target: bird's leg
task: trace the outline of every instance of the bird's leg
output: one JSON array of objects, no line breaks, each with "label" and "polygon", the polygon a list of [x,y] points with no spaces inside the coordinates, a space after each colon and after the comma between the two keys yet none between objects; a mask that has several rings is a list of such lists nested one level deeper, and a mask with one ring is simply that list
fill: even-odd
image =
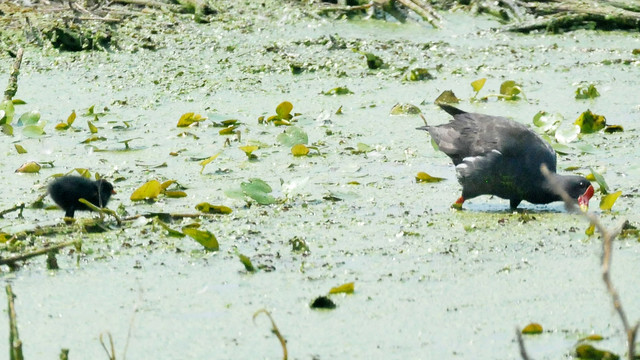
[{"label": "bird's leg", "polygon": [[462,196],[460,196],[451,206],[451,208],[453,208],[457,210],[462,210],[462,206],[465,200],[466,199]]}]

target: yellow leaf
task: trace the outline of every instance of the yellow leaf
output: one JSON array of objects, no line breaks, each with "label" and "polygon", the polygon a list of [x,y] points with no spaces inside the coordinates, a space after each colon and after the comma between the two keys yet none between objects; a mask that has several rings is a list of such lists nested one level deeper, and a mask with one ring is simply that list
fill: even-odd
[{"label": "yellow leaf", "polygon": [[31,161],[33,162],[28,162],[19,167],[15,172],[22,173],[37,173],[41,169],[41,165],[40,165],[36,162]]},{"label": "yellow leaf", "polygon": [[593,235],[595,232],[595,226],[594,224],[590,224],[590,226],[585,230],[585,234],[589,236]]},{"label": "yellow leaf", "polygon": [[243,151],[249,157],[251,157],[253,151],[254,151],[260,148],[259,147],[254,145],[252,146],[240,146],[239,149]]},{"label": "yellow leaf", "polygon": [[170,186],[177,181],[173,180],[169,180],[162,183],[161,186],[162,191],[164,191]]},{"label": "yellow leaf", "polygon": [[237,125],[234,125],[227,127],[219,131],[219,135],[233,135],[235,131],[238,126]]},{"label": "yellow leaf", "polygon": [[0,233],[0,243],[5,243],[13,237],[10,234],[6,233]]},{"label": "yellow leaf", "polygon": [[90,121],[87,121],[88,126],[91,133],[94,134],[92,133],[96,133],[98,132],[98,128]]},{"label": "yellow leaf", "polygon": [[189,227],[186,226],[182,228],[182,232],[196,240],[199,243],[204,246],[205,249],[209,251],[219,251],[219,244],[216,238],[213,234],[208,231],[204,231]]},{"label": "yellow leaf", "polygon": [[282,119],[289,120],[291,117],[290,113],[293,108],[293,106],[290,102],[286,101],[284,101],[277,106],[276,111],[277,115]]},{"label": "yellow leaf", "polygon": [[55,127],[56,130],[67,130],[69,127],[70,126],[66,123],[57,123]]},{"label": "yellow leaf", "polygon": [[612,207],[622,192],[621,191],[617,191],[617,192],[609,194],[603,196],[600,202],[600,209],[606,211],[611,210]]},{"label": "yellow leaf", "polygon": [[472,82],[471,85],[473,89],[475,92],[479,92],[483,87],[484,86],[487,79],[486,78],[482,78]]},{"label": "yellow leaf", "polygon": [[436,177],[434,177],[424,172],[419,172],[416,176],[416,181],[419,182],[432,183],[439,182],[445,180],[444,178]]},{"label": "yellow leaf", "polygon": [[199,211],[204,212],[202,213],[219,214],[228,214],[232,213],[232,209],[228,207],[220,205],[213,205],[209,203],[205,202],[196,205],[195,208]]},{"label": "yellow leaf", "polygon": [[19,154],[22,154],[27,153],[26,149],[20,145],[18,144],[14,144],[14,146],[16,150]]},{"label": "yellow leaf", "polygon": [[158,197],[162,190],[161,184],[156,180],[151,180],[143,185],[132,193],[130,200],[135,201],[139,201],[149,199],[154,199]]},{"label": "yellow leaf", "polygon": [[351,283],[346,283],[337,287],[332,287],[334,288],[330,289],[329,294],[336,294],[340,293],[351,294],[354,292],[354,282],[349,282]]},{"label": "yellow leaf", "polygon": [[197,122],[205,120],[207,118],[202,117],[201,115],[190,112],[191,113],[186,113],[181,116],[177,124],[177,127],[187,127]]},{"label": "yellow leaf", "polygon": [[541,334],[543,331],[543,329],[541,325],[537,323],[530,323],[522,329],[522,334]]},{"label": "yellow leaf", "polygon": [[205,166],[217,158],[221,153],[221,152],[218,153],[204,160],[199,163],[202,167],[201,172],[200,170],[201,175],[204,170]]},{"label": "yellow leaf", "polygon": [[67,119],[66,123],[70,126],[72,125],[76,118],[76,113],[74,109]]},{"label": "yellow leaf", "polygon": [[309,149],[306,145],[302,144],[295,144],[291,149],[292,154],[295,156],[305,156],[309,153]]},{"label": "yellow leaf", "polygon": [[166,197],[173,198],[180,198],[185,197],[187,196],[186,192],[182,191],[166,191],[163,193]]}]

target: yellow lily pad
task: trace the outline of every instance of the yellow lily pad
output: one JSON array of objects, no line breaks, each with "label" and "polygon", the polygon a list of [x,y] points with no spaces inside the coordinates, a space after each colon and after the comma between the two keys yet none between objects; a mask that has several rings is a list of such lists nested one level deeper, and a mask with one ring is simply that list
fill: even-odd
[{"label": "yellow lily pad", "polygon": [[482,78],[472,82],[471,85],[473,89],[475,92],[479,92],[484,86],[486,82],[487,79],[486,78]]},{"label": "yellow lily pad", "polygon": [[98,128],[90,121],[87,121],[88,126],[91,133],[94,134],[98,132]]},{"label": "yellow lily pad", "polygon": [[293,108],[293,106],[290,102],[286,101],[285,101],[281,103],[276,107],[276,113],[280,119],[284,120],[288,120],[292,118],[291,112]]},{"label": "yellow lily pad", "polygon": [[306,145],[302,144],[295,144],[291,149],[292,154],[297,157],[301,156],[305,156],[308,155],[309,151],[309,149]]},{"label": "yellow lily pad", "polygon": [[611,193],[604,196],[602,198],[600,202],[600,209],[606,211],[611,210],[612,207],[618,198],[622,193],[622,191],[616,191],[618,192]]},{"label": "yellow lily pad", "polygon": [[22,173],[38,173],[41,168],[41,165],[36,162],[32,161],[24,164],[18,168],[15,172]]},{"label": "yellow lily pad", "polygon": [[151,180],[144,184],[132,193],[130,200],[135,201],[140,201],[149,199],[153,199],[157,198],[162,191],[162,186],[160,182],[156,180]]},{"label": "yellow lily pad", "polygon": [[540,334],[544,331],[541,325],[537,323],[530,323],[521,330],[522,334],[530,334],[528,335],[536,334]]},{"label": "yellow lily pad", "polygon": [[164,191],[163,193],[166,197],[173,198],[180,198],[185,197],[187,196],[186,192],[182,191]]},{"label": "yellow lily pad", "polygon": [[27,153],[27,150],[22,146],[18,144],[14,144],[14,146],[18,154],[22,154]]},{"label": "yellow lily pad", "polygon": [[177,127],[186,127],[190,126],[195,123],[205,120],[207,119],[203,117],[199,114],[196,114],[192,112],[190,112],[182,115],[179,120],[177,124]]},{"label": "yellow lily pad", "polygon": [[251,154],[254,152],[254,151],[259,149],[259,147],[254,145],[249,145],[245,146],[240,146],[239,149],[243,151],[247,156],[249,158],[255,157],[256,156]]},{"label": "yellow lily pad", "polygon": [[580,126],[580,133],[593,133],[598,131],[604,128],[606,124],[606,118],[602,115],[595,114],[589,110],[583,112],[573,124]]}]

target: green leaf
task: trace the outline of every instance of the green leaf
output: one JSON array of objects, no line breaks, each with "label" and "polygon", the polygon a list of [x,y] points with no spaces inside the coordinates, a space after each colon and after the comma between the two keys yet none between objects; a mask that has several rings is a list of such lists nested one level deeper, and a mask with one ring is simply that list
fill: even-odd
[{"label": "green leaf", "polygon": [[416,106],[411,104],[406,103],[404,104],[397,104],[393,106],[390,112],[390,115],[416,115],[421,113],[421,109]]},{"label": "green leaf", "polygon": [[300,128],[295,126],[291,126],[286,128],[284,132],[278,135],[276,138],[280,143],[287,147],[291,147],[297,144],[308,144],[308,135]]},{"label": "green leaf", "polygon": [[205,202],[201,202],[203,203],[200,203],[195,206],[196,210],[197,210],[204,213],[215,214],[230,214],[232,213],[232,209],[228,207],[220,205],[213,205],[209,203]]},{"label": "green leaf", "polygon": [[275,203],[276,199],[268,193],[272,192],[272,189],[267,183],[260,179],[253,178],[246,182],[241,182],[241,188],[245,195],[246,195],[253,199],[257,202],[262,205],[266,205]]},{"label": "green leaf", "polygon": [[244,266],[246,271],[250,272],[252,273],[256,271],[256,270],[251,261],[250,258],[242,254],[238,253],[237,256],[238,254],[239,259]]},{"label": "green leaf", "polygon": [[558,143],[565,145],[577,139],[580,132],[580,127],[576,125],[565,122],[560,125],[556,130],[555,134],[555,138]]},{"label": "green leaf", "polygon": [[10,100],[3,100],[0,104],[0,110],[5,114],[2,116],[0,116],[0,124],[10,124],[12,123],[15,112],[14,103]]},{"label": "green leaf", "polygon": [[41,115],[38,111],[34,110],[34,111],[27,112],[21,115],[18,121],[17,125],[20,126],[33,125],[37,124],[40,119]]},{"label": "green leaf", "polygon": [[368,68],[371,69],[377,69],[381,68],[384,64],[384,61],[378,56],[374,54],[367,52],[363,53],[363,55],[365,55],[367,63]]},{"label": "green leaf", "polygon": [[598,131],[604,128],[606,124],[606,120],[604,116],[595,114],[588,110],[583,112],[574,123],[575,125],[579,126],[581,133],[593,133]]},{"label": "green leaf", "polygon": [[417,68],[411,70],[404,76],[403,80],[408,81],[415,81],[430,80],[435,78],[430,74],[428,70],[424,68]]},{"label": "green leaf", "polygon": [[583,85],[577,88],[575,94],[575,99],[592,99],[600,96],[600,95],[596,88],[593,84],[589,84],[588,86]]},{"label": "green leaf", "polygon": [[162,187],[160,182],[156,180],[151,180],[144,184],[133,192],[129,200],[136,201],[140,201],[150,199],[154,199],[158,197],[162,190]]},{"label": "green leaf", "polygon": [[563,119],[562,115],[558,114],[558,113],[551,115],[544,111],[539,111],[533,118],[533,124],[545,133],[549,133],[550,134],[554,132],[558,127],[562,123]]},{"label": "green leaf", "polygon": [[591,172],[591,176],[587,176],[587,179],[591,180],[595,180],[598,184],[602,193],[605,194],[609,193],[610,190],[604,178],[601,174],[591,167],[589,167],[589,168]]},{"label": "green leaf", "polygon": [[321,93],[328,96],[337,95],[344,95],[353,94],[353,92],[349,89],[346,87],[338,87],[334,88],[325,92],[323,92]]},{"label": "green leaf", "polygon": [[486,78],[482,78],[472,82],[471,85],[473,89],[476,93],[480,91],[483,88],[485,84],[487,79]]},{"label": "green leaf", "polygon": [[613,193],[603,196],[600,203],[600,209],[606,211],[612,210],[611,209],[618,198],[622,193],[622,191],[618,191]]},{"label": "green leaf", "polygon": [[34,138],[42,135],[46,133],[45,132],[43,128],[44,124],[40,125],[32,125],[24,126],[22,129],[22,133],[24,136]]},{"label": "green leaf", "polygon": [[438,96],[434,102],[437,104],[444,103],[450,104],[455,103],[459,103],[460,99],[456,97],[456,96],[452,90],[445,90]]},{"label": "green leaf", "polygon": [[182,232],[195,240],[199,243],[208,251],[219,251],[219,244],[215,236],[211,232],[204,230],[204,231],[196,229],[191,227],[186,226],[182,228]]},{"label": "green leaf", "polygon": [[500,87],[500,94],[511,98],[515,100],[516,96],[521,93],[521,89],[519,84],[512,80],[507,80],[502,83]]},{"label": "green leaf", "polygon": [[27,153],[27,150],[22,146],[18,144],[14,144],[14,146],[18,154],[23,154]]},{"label": "green leaf", "polygon": [[90,121],[87,121],[88,127],[89,127],[90,133],[94,134],[98,132],[98,128]]},{"label": "green leaf", "polygon": [[182,232],[175,230],[169,227],[169,225],[159,219],[159,218],[155,217],[154,222],[160,226],[165,230],[167,231],[169,236],[181,238],[186,236]]}]

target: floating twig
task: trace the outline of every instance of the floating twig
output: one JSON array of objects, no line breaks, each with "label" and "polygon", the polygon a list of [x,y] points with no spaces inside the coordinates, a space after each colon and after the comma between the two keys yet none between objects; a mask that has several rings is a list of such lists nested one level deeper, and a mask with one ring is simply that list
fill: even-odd
[{"label": "floating twig", "polygon": [[76,240],[62,243],[36,250],[31,252],[18,255],[12,257],[4,258],[0,258],[0,265],[8,265],[12,267],[15,266],[15,263],[52,252],[54,252],[68,246],[72,245],[76,246],[82,243],[81,241]]},{"label": "floating twig", "polygon": [[2,218],[7,214],[17,210],[20,210],[18,216],[18,217],[22,217],[22,213],[24,209],[25,205],[24,203],[19,203],[21,204],[17,204],[12,207],[11,208],[0,211],[0,218]]},{"label": "floating twig", "polygon": [[260,309],[254,313],[253,318],[254,324],[256,318],[260,313],[264,313],[269,319],[271,323],[272,327],[272,331],[276,336],[280,342],[283,350],[283,360],[287,360],[288,358],[288,354],[286,345],[286,341],[280,332],[273,319],[269,311],[265,309]]},{"label": "floating twig", "polygon": [[8,300],[8,307],[10,326],[9,343],[10,341],[10,360],[23,360],[22,347],[22,343],[19,337],[17,325],[16,313],[14,303],[14,299],[15,297],[12,291],[12,286],[9,284],[5,287]]}]

